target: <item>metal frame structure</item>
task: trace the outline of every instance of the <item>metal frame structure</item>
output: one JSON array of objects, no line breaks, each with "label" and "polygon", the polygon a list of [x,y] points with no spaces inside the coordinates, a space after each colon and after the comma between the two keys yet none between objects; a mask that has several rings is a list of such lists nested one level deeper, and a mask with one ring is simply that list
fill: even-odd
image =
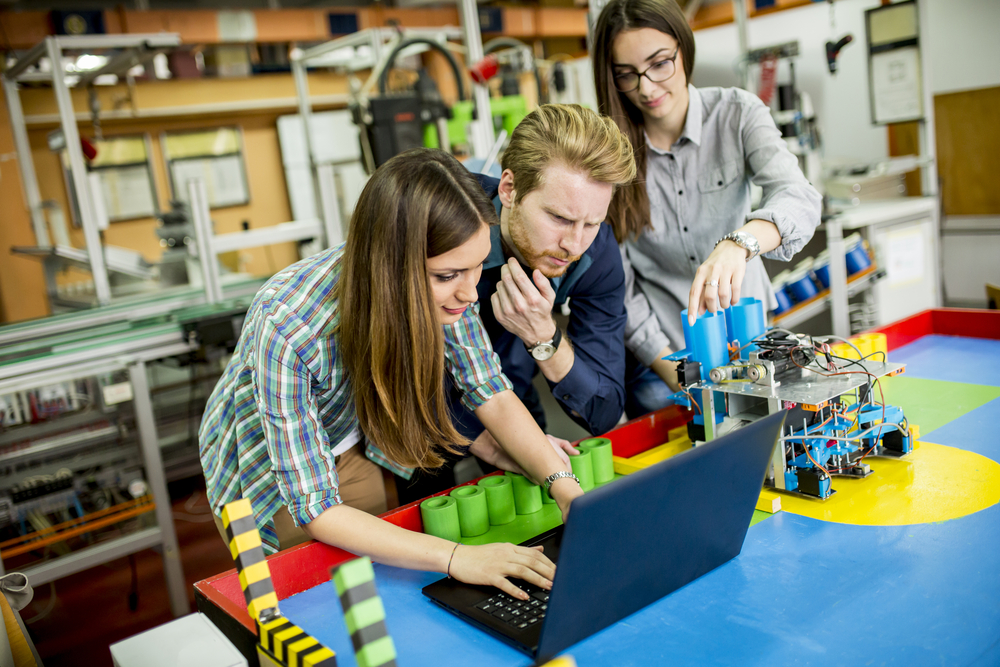
[{"label": "metal frame structure", "polygon": [[[415,37],[437,40],[464,39],[467,63],[477,62],[483,58],[483,47],[478,18],[478,7],[474,0],[459,0],[459,13],[462,27],[418,28],[370,28],[302,50],[292,52],[291,65],[298,100],[299,114],[302,119],[309,159],[318,196],[323,225],[328,239],[343,238],[345,230],[340,208],[337,204],[338,192],[335,175],[335,165],[317,162],[312,140],[310,121],[312,109],[307,73],[309,67],[323,66],[321,58],[341,49],[368,46],[371,50],[374,65],[367,80],[356,93],[361,96],[367,96],[374,87],[390,53],[400,40]],[[495,139],[493,126],[489,113],[480,113],[470,125],[469,138],[474,157],[486,158],[494,147]],[[489,90],[487,86],[473,82],[472,95],[476,108],[489,110],[490,106]]]},{"label": "metal frame structure", "polygon": [[[111,302],[110,282],[102,248],[97,211],[80,142],[80,138],[67,76],[62,67],[64,52],[68,50],[123,49],[99,70],[79,75],[76,85],[89,85],[97,76],[126,70],[180,44],[180,36],[175,33],[125,35],[48,36],[2,74],[2,78],[25,196],[38,244],[47,247],[50,242],[20,96],[20,83],[50,83],[55,96],[70,166],[70,174],[75,190],[98,304],[105,305]],[[51,61],[50,73],[39,73],[27,71],[46,57]]]},{"label": "metal frame structure", "polygon": [[[8,394],[97,374],[127,370],[132,388],[134,409],[139,443],[148,484],[154,500],[157,526],[140,530],[21,570],[33,585],[37,586],[148,548],[160,547],[172,613],[176,616],[186,615],[190,611],[172,514],[172,508],[166,482],[146,372],[146,361],[192,351],[194,343],[183,340],[176,328],[174,333],[144,339],[138,348],[125,353],[121,351],[96,360],[92,351],[88,353],[89,363],[80,359],[71,364],[64,356],[41,360],[24,362],[5,368],[0,383],[0,394]],[[0,561],[0,575],[5,572]]]}]

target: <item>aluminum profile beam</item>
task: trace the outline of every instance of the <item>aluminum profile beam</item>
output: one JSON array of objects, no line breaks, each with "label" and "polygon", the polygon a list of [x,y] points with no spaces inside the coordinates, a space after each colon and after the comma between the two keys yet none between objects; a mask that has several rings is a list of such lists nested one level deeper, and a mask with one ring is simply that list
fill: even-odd
[{"label": "aluminum profile beam", "polygon": [[[52,83],[59,111],[62,129],[66,142],[66,150],[69,158],[71,175],[75,188],[95,290],[99,304],[105,305],[111,302],[110,284],[104,258],[102,242],[97,224],[91,189],[88,178],[80,141],[80,137],[74,114],[73,102],[65,78],[54,75]],[[62,55],[59,41],[53,38],[47,38],[45,42],[50,59],[54,64],[61,63]]]}]

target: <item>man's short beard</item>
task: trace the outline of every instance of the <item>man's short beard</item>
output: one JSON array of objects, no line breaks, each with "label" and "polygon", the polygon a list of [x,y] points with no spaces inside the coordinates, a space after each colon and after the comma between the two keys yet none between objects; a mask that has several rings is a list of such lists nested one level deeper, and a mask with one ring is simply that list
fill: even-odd
[{"label": "man's short beard", "polygon": [[[512,207],[508,223],[508,227],[511,239],[517,251],[530,268],[539,270],[545,277],[550,279],[559,277],[565,274],[572,262],[577,261],[580,257],[573,257],[566,253],[557,254],[538,250],[532,245],[528,237],[520,210],[516,207]],[[566,266],[559,268],[544,264],[543,257],[552,257],[569,262]]]}]

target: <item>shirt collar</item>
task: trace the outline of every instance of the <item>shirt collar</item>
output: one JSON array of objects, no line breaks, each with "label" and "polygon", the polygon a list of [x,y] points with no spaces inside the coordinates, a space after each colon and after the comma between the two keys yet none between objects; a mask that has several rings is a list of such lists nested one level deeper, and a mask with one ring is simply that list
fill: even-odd
[{"label": "shirt collar", "polygon": [[696,145],[700,146],[703,123],[703,108],[700,94],[697,89],[692,85],[688,84],[689,102],[684,129],[681,134],[681,137],[686,137]]}]

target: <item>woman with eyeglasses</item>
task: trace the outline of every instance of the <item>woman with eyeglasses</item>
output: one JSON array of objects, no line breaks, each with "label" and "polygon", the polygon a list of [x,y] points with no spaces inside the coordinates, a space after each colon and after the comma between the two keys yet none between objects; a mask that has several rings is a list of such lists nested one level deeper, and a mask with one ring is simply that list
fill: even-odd
[{"label": "woman with eyeglasses", "polygon": [[[621,247],[628,285],[626,346],[630,353],[626,411],[631,418],[662,407],[677,388],[676,364],[661,358],[684,345],[681,311],[686,307],[693,324],[694,315],[725,308],[747,295],[761,299],[769,309],[777,305],[759,254],[787,261],[809,240],[820,221],[821,196],[806,180],[764,104],[756,96],[737,88],[697,88],[690,84],[695,52],[694,36],[676,0],[610,0],[597,20],[592,57],[600,112],[613,118],[634,143],[638,179],[616,191],[608,216]],[[750,182],[763,187],[763,197],[758,207],[751,211]]]}]

